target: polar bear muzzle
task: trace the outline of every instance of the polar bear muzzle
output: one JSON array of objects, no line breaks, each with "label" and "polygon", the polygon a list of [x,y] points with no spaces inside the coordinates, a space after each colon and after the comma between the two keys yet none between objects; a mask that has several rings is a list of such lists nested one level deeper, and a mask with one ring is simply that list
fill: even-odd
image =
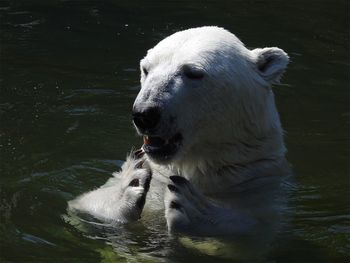
[{"label": "polar bear muzzle", "polygon": [[[143,149],[147,155],[156,161],[160,162],[169,161],[178,151],[181,145],[183,140],[183,136],[180,132],[176,132],[175,127],[171,127],[162,121],[161,107],[142,107],[139,105],[133,107],[132,117],[136,128],[140,135],[142,135],[144,139]],[[175,129],[175,133],[171,131]]]}]

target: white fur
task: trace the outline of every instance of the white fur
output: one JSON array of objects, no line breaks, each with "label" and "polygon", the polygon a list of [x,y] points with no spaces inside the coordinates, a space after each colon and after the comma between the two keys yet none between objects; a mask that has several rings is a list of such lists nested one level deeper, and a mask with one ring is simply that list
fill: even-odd
[{"label": "white fur", "polygon": [[[147,168],[139,169],[137,168],[138,162],[130,157],[128,162],[125,162],[122,167],[122,171],[119,173],[113,173],[114,177],[108,180],[107,183],[96,190],[88,192],[69,202],[69,209],[73,211],[86,213],[101,221],[113,224],[118,223],[123,223],[139,219],[141,212],[136,205],[136,201],[143,195],[145,190],[143,185],[148,176],[148,172]],[[141,180],[140,186],[134,187],[129,187],[128,185],[135,177]]]},{"label": "white fur", "polygon": [[[221,28],[215,27],[201,27],[178,32],[164,39],[148,52],[146,57],[141,61],[141,70],[148,72],[147,77],[143,72],[141,78],[141,89],[133,105],[140,109],[152,106],[160,108],[162,113],[159,135],[170,136],[177,132],[181,132],[183,139],[182,146],[176,155],[168,162],[159,162],[146,155],[146,161],[150,166],[153,176],[145,207],[147,211],[164,209],[169,230],[207,236],[240,234],[255,231],[276,217],[276,199],[279,195],[279,182],[288,171],[288,165],[284,157],[286,152],[283,140],[283,132],[270,85],[279,81],[288,63],[288,56],[283,50],[276,48],[267,48],[250,50],[233,34]],[[124,202],[129,202],[118,184],[126,185],[141,172],[130,164],[136,161],[129,156],[121,173],[122,180],[118,183],[92,191],[71,202],[70,207],[90,214],[102,220],[113,221],[129,221],[137,218],[123,215],[132,212],[120,212],[119,206],[123,207]],[[200,80],[186,79],[183,74],[184,65],[204,71],[206,76]],[[167,185],[172,183],[168,177],[175,174],[187,178],[189,182],[184,185],[176,185],[180,192],[175,193],[168,190]],[[181,204],[181,209],[172,209],[170,204],[174,201]],[[134,209],[131,201],[130,210]],[[170,122],[171,117],[176,121]],[[133,192],[130,196],[138,194]]]}]

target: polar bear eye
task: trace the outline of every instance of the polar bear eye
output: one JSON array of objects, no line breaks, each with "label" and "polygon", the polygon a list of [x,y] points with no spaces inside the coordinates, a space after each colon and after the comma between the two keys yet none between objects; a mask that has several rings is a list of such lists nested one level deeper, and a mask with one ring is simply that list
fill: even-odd
[{"label": "polar bear eye", "polygon": [[142,71],[145,76],[149,75],[148,74],[148,70],[144,67],[142,67]]},{"label": "polar bear eye", "polygon": [[202,79],[204,76],[204,72],[200,69],[191,67],[187,65],[183,67],[183,72],[186,77],[190,79],[197,80]]}]

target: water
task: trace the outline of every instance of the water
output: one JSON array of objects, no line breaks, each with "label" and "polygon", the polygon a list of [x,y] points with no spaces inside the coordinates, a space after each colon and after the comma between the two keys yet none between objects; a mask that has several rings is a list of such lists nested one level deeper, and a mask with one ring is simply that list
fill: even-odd
[{"label": "water", "polygon": [[293,165],[296,184],[290,202],[292,213],[290,226],[275,243],[264,261],[273,262],[344,262],[350,259],[349,116],[350,83],[349,24],[350,6],[346,0],[330,1],[168,1],[78,1],[40,0],[26,1],[14,0],[0,2],[1,27],[0,100],[1,125],[0,142],[1,164],[0,213],[1,262],[119,262],[135,260],[184,262],[189,261],[218,262],[218,257],[205,255],[177,246],[159,228],[137,224],[115,233],[104,229],[99,232],[84,231],[66,222],[62,216],[66,213],[66,202],[79,194],[102,184],[118,166],[132,146],[139,146],[142,142],[136,135],[130,120],[130,110],[139,87],[138,63],[148,49],[170,33],[189,27],[213,24],[223,26],[238,35],[249,47],[278,46],[289,52],[291,63],[281,85],[274,88],[279,109],[286,133],[286,142],[289,150],[288,159]]}]

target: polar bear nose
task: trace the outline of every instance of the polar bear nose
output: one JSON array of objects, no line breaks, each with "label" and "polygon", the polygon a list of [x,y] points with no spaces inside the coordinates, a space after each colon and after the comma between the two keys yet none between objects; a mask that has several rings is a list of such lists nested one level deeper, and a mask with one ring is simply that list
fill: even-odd
[{"label": "polar bear nose", "polygon": [[160,118],[160,111],[157,107],[153,107],[142,111],[138,111],[134,109],[132,114],[133,120],[134,123],[141,132],[149,131],[153,129],[158,125]]}]

